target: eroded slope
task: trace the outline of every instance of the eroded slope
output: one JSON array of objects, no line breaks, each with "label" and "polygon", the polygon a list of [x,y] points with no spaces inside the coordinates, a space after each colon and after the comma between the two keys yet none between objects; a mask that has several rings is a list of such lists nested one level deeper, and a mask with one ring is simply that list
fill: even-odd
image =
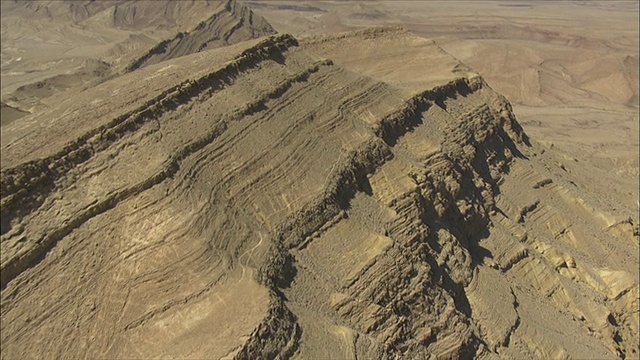
[{"label": "eroded slope", "polygon": [[[191,55],[148,67],[100,85],[39,116],[28,117],[4,127],[2,134],[2,353],[9,358],[56,356],[79,357],[321,358],[434,357],[608,357],[637,354],[638,244],[636,219],[615,218],[597,210],[558,157],[528,139],[516,121],[506,99],[492,91],[481,78],[431,43],[398,29],[379,29],[303,41],[284,35]],[[63,137],[61,128],[73,130]]]},{"label": "eroded slope", "polygon": [[48,104],[57,105],[55,100],[44,100],[57,93],[76,87],[89,88],[124,71],[129,71],[166,60],[275,33],[268,23],[234,0],[206,1],[110,1],[97,2],[65,1],[27,1],[2,3],[2,100],[23,110],[38,111]]},{"label": "eroded slope", "polygon": [[180,32],[173,38],[164,40],[151,48],[148,52],[131,62],[124,70],[132,71],[142,67],[168,60],[174,58],[218,47],[224,46],[275,33],[272,27],[262,18],[253,14],[251,10],[233,0],[229,0],[225,3],[209,18],[201,22],[189,32]]}]

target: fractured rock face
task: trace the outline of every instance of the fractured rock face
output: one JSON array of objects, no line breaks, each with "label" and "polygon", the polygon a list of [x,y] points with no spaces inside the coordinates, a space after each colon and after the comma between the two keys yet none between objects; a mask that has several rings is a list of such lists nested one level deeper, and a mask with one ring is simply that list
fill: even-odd
[{"label": "fractured rock face", "polygon": [[25,117],[2,128],[2,353],[9,358],[55,355],[68,357],[309,358],[608,357],[637,354],[638,317],[637,236],[587,203],[587,196],[570,187],[570,173],[561,178],[547,168],[558,160],[523,133],[506,99],[493,91],[480,77],[432,43],[399,29],[383,28],[299,41],[288,35],[277,35],[153,64],[97,86],[38,115]]}]

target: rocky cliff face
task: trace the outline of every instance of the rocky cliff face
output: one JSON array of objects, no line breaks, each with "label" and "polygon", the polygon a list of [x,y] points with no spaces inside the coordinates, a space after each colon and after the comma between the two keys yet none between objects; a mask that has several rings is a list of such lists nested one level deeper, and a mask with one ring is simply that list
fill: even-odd
[{"label": "rocky cliff face", "polygon": [[261,17],[256,15],[248,8],[234,0],[228,0],[217,12],[207,19],[201,22],[193,29],[187,32],[180,32],[172,38],[164,40],[154,46],[146,53],[133,61],[124,69],[128,72],[146,66],[193,53],[202,51],[272,34],[276,31]]},{"label": "rocky cliff face", "polygon": [[398,29],[377,29],[300,41],[286,34],[194,54],[149,66],[100,85],[40,115],[23,118],[2,129],[2,340],[6,357],[39,357],[49,354],[68,357],[345,358],[588,357],[637,356],[638,316],[638,240],[634,220],[615,219],[597,210],[572,176],[570,164],[526,137],[505,98],[493,92],[483,79],[430,42]]}]

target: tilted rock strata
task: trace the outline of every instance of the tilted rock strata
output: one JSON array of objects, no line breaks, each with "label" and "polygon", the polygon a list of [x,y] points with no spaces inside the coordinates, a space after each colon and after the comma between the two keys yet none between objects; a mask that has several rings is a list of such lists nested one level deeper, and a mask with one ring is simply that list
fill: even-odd
[{"label": "tilted rock strata", "polygon": [[[39,117],[27,117],[3,130],[2,209],[2,339],[7,357],[40,357],[47,354],[70,357],[367,357],[440,357],[631,356],[639,350],[633,340],[637,335],[637,239],[623,227],[615,231],[598,217],[565,179],[546,169],[555,156],[529,140],[515,120],[509,104],[478,76],[430,43],[397,29],[379,29],[302,42],[286,35],[196,54],[150,66],[101,85],[68,104]],[[63,146],[49,127],[73,124],[76,132]],[[423,69],[412,77],[394,65],[403,62],[390,54],[396,49],[407,59],[407,68]],[[125,82],[134,84],[128,95],[113,92]],[[50,140],[53,145],[36,149],[32,144]]]},{"label": "tilted rock strata", "polygon": [[259,37],[274,34],[275,30],[261,17],[253,14],[250,9],[234,0],[227,0],[220,10],[207,19],[201,22],[193,29],[187,32],[180,32],[173,38],[164,40],[154,46],[145,54],[131,62],[124,70],[128,72],[153,64],[193,53],[240,42]]},{"label": "tilted rock strata", "polygon": [[[115,77],[121,73],[182,56],[257,38],[276,33],[268,23],[245,6],[233,0],[199,1],[178,1],[168,0],[146,1],[119,1],[109,0],[86,2],[67,0],[48,2],[27,0],[18,2],[2,2],[3,38],[3,54],[7,54],[7,60],[3,66],[3,102],[33,113],[43,111],[50,106],[57,106],[56,98],[74,96],[72,92],[78,92]],[[32,50],[41,47],[45,48],[39,53]]]}]

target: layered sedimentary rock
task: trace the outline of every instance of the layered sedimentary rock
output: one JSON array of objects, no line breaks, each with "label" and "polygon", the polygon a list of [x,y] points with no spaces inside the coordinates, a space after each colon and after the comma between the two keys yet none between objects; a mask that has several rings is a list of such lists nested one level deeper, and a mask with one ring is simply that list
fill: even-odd
[{"label": "layered sedimentary rock", "polygon": [[518,124],[506,99],[492,91],[482,78],[430,42],[393,27],[299,41],[286,34],[194,54],[148,66],[102,84],[36,116],[22,118],[2,128],[2,356],[14,358],[53,356],[75,357],[286,358],[595,357],[638,356],[638,244],[636,220],[614,218],[598,210],[557,155],[529,139]]},{"label": "layered sedimentary rock", "polygon": [[229,0],[218,6],[217,11],[209,18],[200,22],[195,28],[187,32],[180,32],[172,38],[164,40],[155,45],[143,55],[131,62],[124,70],[131,71],[139,68],[189,54],[244,41],[275,33],[275,31],[262,17],[254,15],[250,9],[238,3],[234,0]]},{"label": "layered sedimentary rock", "polygon": [[234,0],[201,1],[197,0],[187,1],[158,0],[154,1],[86,1],[65,0],[61,1],[38,1],[2,2],[3,69],[2,100],[12,105],[35,112],[49,105],[56,105],[56,100],[43,101],[55,94],[76,87],[89,88],[118,74],[185,55],[274,34],[275,32],[265,20]]}]

